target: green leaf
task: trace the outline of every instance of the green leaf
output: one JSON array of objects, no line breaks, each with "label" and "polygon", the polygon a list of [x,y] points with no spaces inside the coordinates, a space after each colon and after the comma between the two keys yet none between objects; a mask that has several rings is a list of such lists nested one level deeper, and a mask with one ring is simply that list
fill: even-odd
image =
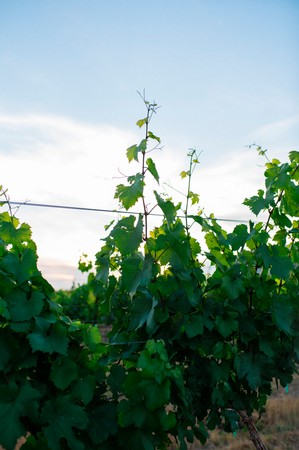
[{"label": "green leaf", "polygon": [[167,411],[167,412],[163,409],[160,414],[159,416],[159,420],[163,430],[168,431],[175,428],[176,424],[177,423],[175,414],[171,411]]},{"label": "green leaf", "polygon": [[130,327],[129,325],[130,330],[142,328],[141,327],[145,324],[151,319],[153,309],[156,304],[155,300],[149,297],[141,298],[138,297],[134,302],[131,309],[130,314]]},{"label": "green leaf", "polygon": [[41,394],[28,383],[20,387],[14,383],[10,383],[5,386],[0,386],[0,443],[4,446],[6,450],[14,450],[18,438],[25,435],[27,431],[22,422],[22,418],[30,418],[37,413],[37,401]]},{"label": "green leaf", "polygon": [[8,320],[10,317],[9,313],[8,308],[7,302],[1,298],[0,299],[0,316]]},{"label": "green leaf", "polygon": [[193,191],[189,191],[188,195],[191,200],[191,204],[193,205],[198,203],[199,201],[199,195],[196,193],[191,192]]},{"label": "green leaf", "polygon": [[117,434],[118,429],[116,409],[116,405],[110,402],[106,402],[108,403],[99,404],[90,410],[89,423],[87,429],[87,431],[93,442],[98,445],[104,442],[109,436],[113,436]]},{"label": "green leaf", "polygon": [[275,352],[273,348],[273,343],[269,340],[265,339],[261,337],[259,341],[259,347],[262,352],[266,355],[270,357],[273,357],[275,354]]},{"label": "green leaf", "polygon": [[183,179],[190,175],[190,172],[188,171],[183,171],[180,173],[180,177]]},{"label": "green leaf", "polygon": [[84,377],[84,378],[79,379],[73,384],[72,391],[72,396],[80,401],[82,401],[85,405],[89,404],[93,397],[96,386],[96,382],[95,377],[90,374],[85,376]]},{"label": "green leaf", "polygon": [[225,425],[228,425],[228,429],[233,432],[235,432],[240,429],[239,428],[240,417],[238,413],[235,411],[231,409],[227,409],[224,411]]},{"label": "green leaf", "polygon": [[224,316],[222,315],[217,315],[215,319],[216,328],[223,337],[226,338],[233,333],[233,332],[238,330],[238,324],[237,320],[238,314],[233,312],[227,312]]},{"label": "green leaf", "polygon": [[136,144],[132,146],[127,149],[127,158],[130,163],[133,159],[138,162],[138,155],[140,152],[143,153],[146,151],[147,143],[146,139],[143,139],[138,146]]},{"label": "green leaf", "polygon": [[286,241],[288,234],[286,230],[284,229],[282,230],[278,230],[275,234],[273,238],[274,241],[278,243],[278,245],[282,245],[284,246],[286,245]]},{"label": "green leaf", "polygon": [[291,162],[295,162],[295,163],[299,164],[299,152],[297,151],[292,151],[290,152],[289,153],[289,158]]},{"label": "green leaf", "polygon": [[299,198],[299,186],[292,182],[290,182],[284,192],[284,194],[282,198],[282,205],[284,209],[287,213],[288,214],[297,218],[299,214],[298,210]]},{"label": "green leaf", "polygon": [[202,335],[203,333],[204,326],[203,324],[203,320],[202,316],[198,316],[192,315],[189,318],[187,323],[185,323],[185,328],[188,338],[190,339],[198,335]]},{"label": "green leaf", "polygon": [[174,205],[171,201],[167,200],[163,200],[161,196],[155,191],[154,192],[155,196],[159,207],[160,207],[164,214],[169,227],[172,224],[176,216],[176,209]]},{"label": "green leaf", "polygon": [[225,292],[229,298],[233,300],[237,299],[240,295],[244,293],[245,289],[244,284],[244,282],[240,276],[240,278],[236,278],[230,279],[232,278],[228,275],[224,275],[222,279],[222,287]]},{"label": "green leaf", "polygon": [[155,450],[155,441],[153,436],[148,432],[140,430],[136,429],[138,430],[134,430],[130,431],[130,434],[127,438],[126,445],[126,449],[150,450]]},{"label": "green leaf", "polygon": [[138,388],[141,396],[144,400],[146,406],[151,412],[161,407],[164,407],[170,403],[170,383],[169,379],[165,379],[162,383],[158,383],[154,380],[150,379],[144,379],[139,382]]},{"label": "green leaf", "polygon": [[16,281],[20,284],[28,280],[34,276],[39,276],[40,274],[36,266],[37,260],[37,256],[34,250],[30,248],[26,248],[18,257],[16,253],[8,253],[3,259],[0,264],[0,269],[4,270],[9,273],[13,275]]},{"label": "green leaf", "polygon": [[287,256],[280,256],[277,254],[272,257],[271,262],[272,267],[271,268],[271,274],[276,277],[282,279],[286,279],[289,277],[291,272],[293,268],[293,264],[291,259]]},{"label": "green leaf", "polygon": [[55,352],[66,355],[68,346],[69,340],[67,336],[67,328],[60,324],[54,324],[51,328],[49,332],[38,329],[27,336],[33,351],[40,351],[51,354]]},{"label": "green leaf", "polygon": [[136,125],[140,128],[145,124],[148,122],[148,118],[147,117],[142,119],[141,119],[136,122]]},{"label": "green leaf", "polygon": [[167,353],[163,343],[160,341],[148,340],[145,348],[140,354],[137,365],[138,368],[142,369],[142,373],[144,377],[153,378],[160,384],[165,378],[167,374],[166,368],[166,364],[169,362]]},{"label": "green leaf", "polygon": [[51,367],[50,378],[56,386],[58,388],[62,390],[66,389],[71,383],[73,381],[78,377],[78,368],[76,363],[69,358],[61,356],[58,356],[53,362]]},{"label": "green leaf", "polygon": [[118,249],[123,256],[128,256],[133,254],[137,251],[139,247],[142,242],[143,224],[142,217],[140,214],[136,225],[135,222],[135,217],[131,216],[124,218],[119,221],[109,235],[114,238],[115,244]]},{"label": "green leaf", "polygon": [[117,186],[114,198],[118,198],[121,203],[122,203],[123,207],[127,210],[134,205],[135,205],[138,200],[142,197],[145,184],[143,175],[138,173],[134,176],[128,177],[129,187],[121,184]]},{"label": "green leaf", "polygon": [[273,204],[273,199],[271,196],[270,198],[264,197],[264,191],[260,189],[257,196],[252,196],[251,198],[247,199],[244,200],[243,204],[249,207],[252,212],[257,216],[262,210],[266,210],[270,205],[271,204]]},{"label": "green leaf", "polygon": [[272,308],[272,315],[274,323],[278,326],[278,328],[284,332],[289,335],[294,335],[292,328],[294,321],[294,309],[287,296],[283,295],[279,295],[273,299]]},{"label": "green leaf", "polygon": [[270,246],[270,245],[267,246],[263,244],[259,246],[257,251],[257,255],[262,258],[264,264],[266,268],[270,268],[272,276],[281,279],[287,279],[293,269],[293,263],[289,256],[288,249],[282,246],[274,245]]},{"label": "green leaf", "polygon": [[[156,236],[156,245],[151,248],[156,252],[156,259],[159,260],[160,264],[166,266],[170,265],[176,271],[180,271],[180,277],[182,281],[186,281],[189,285],[190,276],[188,272],[184,275],[183,271],[186,270],[190,262],[191,252],[190,243],[186,235],[184,226],[180,220],[177,220],[170,228],[168,224],[164,232],[161,230],[162,232]],[[148,242],[150,248],[152,242]],[[164,228],[165,224],[163,224]]]},{"label": "green leaf", "polygon": [[210,250],[215,249],[213,248],[219,249],[219,243],[216,237],[213,232],[209,232],[205,234],[205,240],[207,245]]},{"label": "green leaf", "polygon": [[110,368],[110,373],[107,380],[113,394],[117,395],[117,394],[122,392],[123,390],[123,385],[126,375],[126,371],[123,366],[117,365],[112,365],[111,370]]},{"label": "green leaf", "polygon": [[292,223],[290,219],[289,219],[287,215],[282,213],[276,208],[273,212],[272,214],[272,218],[275,224],[280,227],[283,228],[290,228],[292,227]]},{"label": "green leaf", "polygon": [[83,338],[85,345],[89,347],[92,351],[96,350],[99,343],[101,343],[101,335],[98,326],[94,325],[89,325],[84,328],[83,333]]},{"label": "green leaf", "polygon": [[246,242],[249,237],[249,232],[248,234],[247,226],[243,224],[239,225],[238,225],[234,228],[233,233],[228,234],[227,238],[232,248],[232,250],[239,250],[240,248],[245,246]]},{"label": "green leaf", "polygon": [[153,162],[152,158],[148,158],[146,161],[147,167],[149,171],[156,181],[159,183],[159,175],[156,168],[154,161]]},{"label": "green leaf", "polygon": [[126,400],[121,400],[118,406],[118,420],[121,427],[126,428],[130,426],[130,425],[134,425],[139,428],[144,427],[148,418],[150,414],[144,403],[145,402],[141,402],[136,404],[133,402]]},{"label": "green leaf", "polygon": [[138,161],[138,148],[136,144],[131,146],[127,149],[127,157],[130,163],[133,159],[136,161]]},{"label": "green leaf", "polygon": [[73,450],[84,450],[85,446],[82,442],[78,440],[74,431],[73,428],[82,430],[87,428],[88,420],[87,415],[80,406],[74,404],[69,396],[60,396],[47,401],[41,412],[42,419],[45,425],[45,434],[47,438],[49,447],[53,450],[62,450],[61,439],[65,439],[69,447]]},{"label": "green leaf", "polygon": [[35,291],[32,292],[30,297],[28,299],[28,294],[23,290],[19,288],[16,288],[6,297],[8,305],[10,316],[13,321],[25,321],[30,319],[35,316],[38,316],[42,310],[43,306],[43,300],[44,296],[41,292]]},{"label": "green leaf", "polygon": [[84,255],[81,255],[78,265],[78,270],[82,272],[83,273],[85,272],[89,272],[92,268],[93,266],[92,261],[88,260],[87,259],[87,254],[82,254]]},{"label": "green leaf", "polygon": [[259,387],[262,383],[262,370],[263,366],[267,359],[264,355],[257,353],[255,355],[248,353],[243,353],[236,356],[235,361],[235,366],[237,370],[238,376],[241,379],[245,377],[247,378],[250,387],[254,390]]},{"label": "green leaf", "polygon": [[9,217],[8,221],[0,221],[1,238],[6,245],[20,246],[21,244],[31,242],[31,230],[29,225],[23,222],[19,227],[19,221],[14,218],[13,222]]},{"label": "green leaf", "polygon": [[154,135],[151,131],[148,131],[148,137],[154,140],[155,140],[160,143],[161,141],[161,140],[158,136]]},{"label": "green leaf", "polygon": [[110,263],[111,251],[105,245],[101,250],[101,251],[96,254],[96,267],[97,271],[96,274],[96,278],[97,280],[106,284],[108,280],[109,275]]},{"label": "green leaf", "polygon": [[135,294],[141,282],[142,278],[142,262],[143,264],[142,255],[136,254],[131,257],[125,259],[122,263],[121,267],[122,271],[121,286],[131,297]]},{"label": "green leaf", "polygon": [[146,286],[150,283],[152,275],[153,263],[153,258],[147,253],[143,259],[141,254],[137,253],[131,257],[125,259],[121,265],[122,273],[121,283],[121,287],[128,292],[131,297],[135,294],[139,286]]}]

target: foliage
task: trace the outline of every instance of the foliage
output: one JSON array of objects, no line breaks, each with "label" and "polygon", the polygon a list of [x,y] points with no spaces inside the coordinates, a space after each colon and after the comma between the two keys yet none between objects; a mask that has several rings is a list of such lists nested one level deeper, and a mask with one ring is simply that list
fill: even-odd
[{"label": "foliage", "polygon": [[[68,448],[77,449],[94,448],[94,440],[88,430],[93,428],[96,415],[94,409],[106,404],[106,368],[101,362],[102,347],[97,327],[73,322],[63,315],[61,307],[52,301],[53,289],[42,276],[37,267],[36,247],[31,238],[31,232],[28,224],[20,224],[11,211],[0,213],[0,319],[0,443],[8,450],[14,449],[17,439],[28,432],[31,434],[23,448],[38,448],[58,450]],[[110,408],[117,408],[112,402]]]},{"label": "foliage", "polygon": [[[185,207],[154,191],[157,205],[163,215],[162,224],[149,231],[148,224],[149,211],[145,195],[146,177],[151,176],[158,184],[159,176],[155,163],[147,154],[160,145],[160,139],[148,129],[150,121],[157,108],[156,104],[145,101],[146,117],[136,123],[145,130],[143,140],[127,150],[128,161],[139,164],[139,170],[116,188],[115,196],[126,211],[138,203],[143,206],[143,214],[125,216],[110,226],[110,231],[96,257],[96,270],[91,276],[99,312],[113,321],[109,345],[102,344],[96,327],[68,319],[53,298],[52,289],[37,269],[36,248],[31,239],[29,226],[18,222],[12,213],[3,212],[0,217],[1,246],[0,253],[0,315],[1,319],[0,336],[0,443],[12,450],[19,435],[31,432],[23,449],[131,449],[150,450],[167,448],[171,434],[183,450],[195,437],[205,443],[209,431],[220,425],[227,431],[235,431],[239,426],[240,414],[251,415],[254,410],[262,412],[271,390],[272,378],[284,386],[291,383],[298,359],[298,323],[299,231],[298,212],[299,190],[299,152],[291,152],[288,162],[266,161],[265,188],[244,202],[254,214],[265,213],[267,219],[236,226],[232,232],[225,231],[214,218],[188,213],[191,206],[199,202],[199,196],[191,191],[192,172],[199,161],[195,151],[189,152],[189,169],[180,175],[188,180]],[[204,272],[207,262],[214,268],[210,276]],[[205,239],[206,250],[202,250],[202,235]]]}]

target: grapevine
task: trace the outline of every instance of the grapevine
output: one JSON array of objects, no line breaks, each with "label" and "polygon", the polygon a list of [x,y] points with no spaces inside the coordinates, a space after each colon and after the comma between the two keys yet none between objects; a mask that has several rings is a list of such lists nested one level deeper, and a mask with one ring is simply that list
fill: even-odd
[{"label": "grapevine", "polygon": [[[141,204],[140,215],[127,214],[106,228],[108,233],[95,257],[95,269],[89,272],[89,289],[81,288],[80,295],[87,295],[91,303],[81,316],[86,320],[110,323],[109,344],[102,342],[98,326],[69,317],[57,301],[57,294],[39,271],[36,244],[32,241],[30,226],[19,222],[12,210],[6,192],[1,187],[0,240],[0,443],[8,450],[13,450],[19,436],[25,436],[24,449],[67,450],[100,449],[163,450],[174,440],[182,450],[196,438],[205,443],[211,430],[219,426],[227,432],[234,432],[246,425],[255,448],[265,449],[252,418],[254,410],[262,413],[273,388],[273,380],[285,387],[292,382],[299,356],[298,298],[299,290],[299,152],[291,151],[288,162],[266,159],[264,188],[244,202],[256,217],[255,221],[238,225],[230,232],[224,230],[213,216],[190,212],[200,197],[190,189],[198,156],[193,150],[188,153],[189,169],[180,173],[188,181],[185,206],[159,193],[159,173],[152,156],[161,139],[151,131],[151,120],[158,106],[143,99],[146,110],[145,117],[136,123],[144,134],[140,143],[127,148],[127,161],[138,166],[137,171],[116,187],[115,195],[125,212]],[[145,190],[149,176],[158,186],[154,189],[155,213],[159,209],[162,216],[160,225],[150,230],[148,220],[154,209],[148,209]],[[209,274],[204,268],[209,265],[213,268]],[[204,236],[206,249],[201,245]]]}]

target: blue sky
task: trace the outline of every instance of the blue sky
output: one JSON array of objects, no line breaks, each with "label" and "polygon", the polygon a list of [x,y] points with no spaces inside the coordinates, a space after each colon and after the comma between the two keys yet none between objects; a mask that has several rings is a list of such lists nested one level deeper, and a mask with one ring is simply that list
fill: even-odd
[{"label": "blue sky", "polygon": [[[245,146],[255,142],[268,148],[270,157],[286,158],[289,151],[298,148],[299,126],[299,0],[208,0],[161,1],[46,0],[42,1],[0,0],[0,183],[9,189],[11,200],[68,204],[104,208],[112,207],[118,167],[125,167],[124,151],[127,147],[142,137],[134,122],[145,114],[137,92],[145,89],[149,100],[155,99],[161,107],[152,125],[153,131],[163,139],[163,153],[157,155],[163,177],[174,185],[187,162],[186,155],[190,147],[202,151],[200,168],[194,181],[206,210],[227,218],[248,217],[240,205],[244,197],[255,193],[262,179],[257,156]],[[17,212],[20,218],[31,223],[44,274],[57,286],[67,286],[74,278],[78,255],[85,251],[92,255],[99,249],[104,225],[111,217],[55,211],[37,211],[24,206]]]}]

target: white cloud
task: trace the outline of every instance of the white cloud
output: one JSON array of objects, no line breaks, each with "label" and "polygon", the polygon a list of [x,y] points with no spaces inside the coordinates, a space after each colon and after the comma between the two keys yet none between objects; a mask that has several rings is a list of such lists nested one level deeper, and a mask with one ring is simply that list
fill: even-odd
[{"label": "white cloud", "polygon": [[[59,204],[107,209],[117,208],[117,202],[113,199],[116,184],[120,181],[112,177],[119,176],[118,167],[126,171],[127,165],[124,151],[127,147],[138,141],[139,137],[135,134],[115,127],[99,125],[88,125],[65,118],[52,116],[1,116],[0,117],[0,157],[1,177],[0,182],[8,191],[12,201]],[[53,264],[49,266],[49,261],[58,260],[55,286],[66,285],[70,280],[70,265],[73,269],[72,282],[76,272],[74,268],[83,252],[89,253],[93,256],[100,246],[100,239],[104,234],[103,228],[112,218],[107,214],[31,207],[23,205],[19,210],[17,216],[31,225],[34,239],[38,246],[39,261],[44,273],[53,280]]]},{"label": "white cloud", "polygon": [[117,164],[125,164],[124,149],[138,138],[132,133],[109,126],[90,126],[61,117],[45,116],[0,116],[0,127],[5,130],[4,137],[0,141],[2,149],[0,153],[3,172],[1,182],[8,187],[11,195],[21,200],[62,202],[67,200],[82,203],[95,202],[99,205],[107,203],[106,196],[99,194],[105,185],[105,193],[111,192],[112,177],[117,174]]},{"label": "white cloud", "polygon": [[266,124],[253,131],[250,135],[251,139],[259,145],[265,146],[270,149],[271,157],[279,157],[284,156],[291,150],[298,150],[299,144],[299,115],[295,115],[281,120]]},{"label": "white cloud", "polygon": [[259,128],[258,133],[262,136],[270,137],[274,134],[277,136],[289,132],[292,128],[296,126],[297,128],[299,125],[299,115],[298,115],[291,117],[272,123],[266,125]]}]

